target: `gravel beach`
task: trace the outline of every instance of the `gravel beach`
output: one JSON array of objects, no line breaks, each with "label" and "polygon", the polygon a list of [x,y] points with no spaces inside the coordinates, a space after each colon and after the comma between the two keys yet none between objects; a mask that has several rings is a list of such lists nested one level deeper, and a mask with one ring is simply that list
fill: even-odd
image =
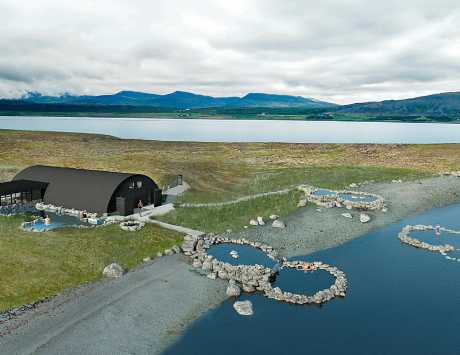
[{"label": "gravel beach", "polygon": [[[86,353],[109,354],[157,354],[170,344],[190,323],[204,312],[216,306],[225,299],[225,283],[197,275],[179,254],[161,258],[144,265],[115,281],[106,280],[66,292],[13,319],[0,324],[0,352],[7,354],[79,354]],[[385,214],[380,211],[370,212],[371,222],[363,225],[359,220],[359,213],[352,210],[353,219],[344,218],[341,214],[346,211],[342,208],[324,209],[320,213],[313,207],[300,208],[295,214],[283,219],[288,226],[284,229],[272,228],[271,226],[253,227],[230,236],[237,238],[242,237],[265,242],[273,246],[284,256],[302,255],[341,244],[371,230],[423,211],[460,201],[460,179],[452,177],[439,177],[421,181],[397,183],[363,185],[355,190],[377,193],[385,197],[388,210]]]}]

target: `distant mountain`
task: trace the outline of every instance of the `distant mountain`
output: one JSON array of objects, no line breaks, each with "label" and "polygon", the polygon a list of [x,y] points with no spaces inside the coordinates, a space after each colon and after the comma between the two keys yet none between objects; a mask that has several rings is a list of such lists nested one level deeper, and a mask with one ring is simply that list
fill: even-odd
[{"label": "distant mountain", "polygon": [[215,97],[195,94],[181,91],[177,91],[169,94],[161,95],[131,91],[123,91],[110,95],[88,96],[75,96],[67,94],[60,96],[45,96],[38,93],[29,93],[21,98],[22,100],[32,103],[61,104],[84,105],[118,105],[141,106],[164,107],[179,109],[186,109],[220,107],[255,107],[278,108],[287,108],[291,107],[302,108],[331,108],[337,106],[334,104],[298,96],[278,95],[258,93],[250,93],[243,97]]},{"label": "distant mountain", "polygon": [[413,115],[446,116],[454,114],[460,114],[460,92],[450,92],[419,97],[401,100],[387,100],[379,102],[356,103],[339,107],[336,112],[347,113],[382,115],[400,115],[411,116]]}]

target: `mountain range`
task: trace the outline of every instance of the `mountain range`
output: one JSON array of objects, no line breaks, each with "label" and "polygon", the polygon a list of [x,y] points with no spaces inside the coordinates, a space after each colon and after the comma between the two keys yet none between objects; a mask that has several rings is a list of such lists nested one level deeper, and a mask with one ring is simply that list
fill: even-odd
[{"label": "mountain range", "polygon": [[121,91],[111,95],[86,96],[76,96],[67,94],[60,96],[44,96],[38,93],[29,93],[22,97],[22,100],[30,103],[51,104],[94,105],[118,105],[141,106],[164,107],[176,109],[191,109],[217,107],[256,107],[279,108],[331,108],[337,106],[334,104],[300,96],[278,95],[259,93],[250,93],[243,97],[214,97],[179,91],[168,94],[162,95],[131,91]]},{"label": "mountain range", "polygon": [[299,96],[279,95],[260,93],[250,93],[242,97],[214,97],[179,91],[168,94],[162,95],[130,91],[121,91],[111,95],[85,96],[78,96],[66,94],[61,96],[47,96],[36,93],[28,93],[18,100],[0,100],[0,111],[8,114],[16,112],[126,112],[170,112],[180,110],[204,110],[209,113],[220,114],[242,114],[273,113],[279,115],[287,114],[302,115],[311,112],[315,115],[322,115],[327,118],[336,117],[338,113],[342,117],[354,115],[388,119],[392,117],[405,117],[409,120],[413,117],[436,117],[440,119],[448,117],[455,119],[460,118],[460,92],[450,92],[399,100],[386,100],[378,102],[369,102],[341,105]]},{"label": "mountain range", "polygon": [[388,100],[377,102],[358,103],[349,105],[342,106],[336,111],[343,113],[345,113],[379,115],[419,115],[442,116],[453,115],[460,114],[460,92],[447,92],[449,93],[444,93],[425,96],[401,100]]}]

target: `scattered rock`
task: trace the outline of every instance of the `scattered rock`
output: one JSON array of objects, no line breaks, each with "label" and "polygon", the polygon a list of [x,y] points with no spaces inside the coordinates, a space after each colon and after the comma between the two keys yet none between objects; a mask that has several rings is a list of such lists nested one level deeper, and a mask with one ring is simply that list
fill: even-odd
[{"label": "scattered rock", "polygon": [[164,255],[169,256],[174,254],[173,250],[169,249],[167,249],[164,251]]},{"label": "scattered rock", "polygon": [[349,213],[342,213],[341,215],[346,218],[352,219],[354,217]]},{"label": "scattered rock", "polygon": [[253,219],[252,218],[249,222],[250,225],[254,226],[258,226],[259,225],[257,221]]},{"label": "scattered rock", "polygon": [[284,222],[278,219],[276,220],[274,220],[272,224],[272,227],[277,228],[285,228],[286,226]]},{"label": "scattered rock", "polygon": [[152,260],[151,257],[145,257],[144,259],[143,257],[143,262],[148,262]]},{"label": "scattered rock", "polygon": [[359,186],[355,183],[352,183],[348,186],[351,188],[356,188]]},{"label": "scattered rock", "polygon": [[121,277],[124,273],[124,269],[118,264],[116,263],[112,263],[104,268],[103,273],[104,276],[106,277],[113,278],[117,278]]},{"label": "scattered rock", "polygon": [[269,217],[271,220],[275,220],[279,218],[279,216],[275,214],[271,214],[273,215],[269,215],[271,216]]},{"label": "scattered rock", "polygon": [[360,222],[362,223],[366,223],[370,221],[371,220],[370,216],[364,213],[361,213],[360,216]]},{"label": "scattered rock", "polygon": [[385,207],[384,207],[380,210],[384,213],[385,213],[389,210]]},{"label": "scattered rock", "polygon": [[176,245],[172,247],[172,251],[177,254],[180,254],[181,252],[181,248],[178,246]]},{"label": "scattered rock", "polygon": [[157,255],[157,257],[162,257],[163,255],[163,253],[162,252],[158,252]]},{"label": "scattered rock", "polygon": [[233,304],[233,307],[239,315],[249,316],[253,315],[253,306],[251,301],[247,300],[248,301],[238,301]]},{"label": "scattered rock", "polygon": [[207,273],[207,278],[211,279],[212,280],[216,280],[217,276],[217,274],[215,273],[209,273],[208,275]]}]

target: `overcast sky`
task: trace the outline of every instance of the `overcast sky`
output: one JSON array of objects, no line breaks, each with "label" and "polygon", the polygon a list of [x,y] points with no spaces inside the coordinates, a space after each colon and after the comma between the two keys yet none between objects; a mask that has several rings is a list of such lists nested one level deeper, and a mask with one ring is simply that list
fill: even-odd
[{"label": "overcast sky", "polygon": [[251,92],[262,92],[299,95],[341,103],[396,98],[404,98],[444,91],[460,91],[460,0],[283,0],[96,0],[33,0],[0,0],[0,97],[17,97],[28,91],[36,91],[48,94],[102,94],[125,90],[165,93],[182,90],[217,96],[239,96]]}]

